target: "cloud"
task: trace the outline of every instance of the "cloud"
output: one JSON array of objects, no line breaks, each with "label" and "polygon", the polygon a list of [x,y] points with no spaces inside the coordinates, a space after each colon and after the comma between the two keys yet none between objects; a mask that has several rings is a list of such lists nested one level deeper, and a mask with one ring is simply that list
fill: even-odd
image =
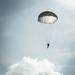
[{"label": "cloud", "polygon": [[7,71],[5,75],[64,75],[60,73],[56,71],[55,72],[56,66],[54,64],[46,59],[42,60],[43,61],[37,60],[37,57],[36,59],[32,59],[29,57],[23,57],[23,59],[19,62],[15,64],[10,66],[8,71]]},{"label": "cloud", "polygon": [[75,0],[55,0],[57,1],[53,0],[56,4],[56,2],[60,4],[59,5],[63,7],[67,8],[71,9],[69,8],[74,9],[75,7]]},{"label": "cloud", "polygon": [[64,74],[65,75],[75,75],[75,57],[73,57],[69,59],[64,66],[63,65],[62,71]]}]

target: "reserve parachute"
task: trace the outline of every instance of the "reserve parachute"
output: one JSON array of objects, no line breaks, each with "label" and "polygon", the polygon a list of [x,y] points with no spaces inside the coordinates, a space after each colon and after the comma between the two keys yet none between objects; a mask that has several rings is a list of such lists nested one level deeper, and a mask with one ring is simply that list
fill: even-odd
[{"label": "reserve parachute", "polygon": [[38,22],[49,24],[51,24],[55,23],[58,19],[57,15],[54,13],[50,11],[44,11],[46,12],[42,12],[38,17]]}]

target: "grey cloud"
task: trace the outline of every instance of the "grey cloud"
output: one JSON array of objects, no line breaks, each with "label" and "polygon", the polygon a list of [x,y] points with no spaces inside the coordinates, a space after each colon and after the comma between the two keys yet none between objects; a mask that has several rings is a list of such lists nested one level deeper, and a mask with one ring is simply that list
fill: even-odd
[{"label": "grey cloud", "polygon": [[10,14],[8,13],[15,11],[13,10],[18,11],[20,10],[21,12],[21,9],[26,9],[32,6],[33,6],[34,2],[35,1],[23,0],[0,0],[0,16],[5,16]]},{"label": "grey cloud", "polygon": [[64,75],[75,75],[75,57],[72,57],[72,58],[68,60],[65,66],[65,67],[62,68],[62,71]]}]

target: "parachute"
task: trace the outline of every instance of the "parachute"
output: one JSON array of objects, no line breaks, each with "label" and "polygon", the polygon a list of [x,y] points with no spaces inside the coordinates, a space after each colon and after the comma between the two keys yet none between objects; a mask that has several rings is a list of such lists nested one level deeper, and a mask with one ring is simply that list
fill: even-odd
[{"label": "parachute", "polygon": [[[54,13],[52,11],[45,11],[39,14],[39,16],[38,16],[38,22],[40,22],[40,23],[44,23],[44,24],[54,24],[58,20],[58,16]],[[50,46],[50,40],[52,36],[52,33],[53,33],[53,29],[52,29],[52,32],[49,33],[48,31],[49,34],[51,35],[48,37],[48,39],[47,39],[46,34],[44,33],[45,35],[44,36],[46,37],[45,39],[46,39],[47,42],[47,50],[49,47]],[[49,28],[49,26],[48,27]],[[52,25],[53,26],[53,25]],[[46,29],[47,30],[47,29]],[[51,34],[50,33],[51,33]],[[49,40],[48,40],[49,39]]]},{"label": "parachute", "polygon": [[38,17],[38,22],[49,24],[51,24],[55,23],[58,19],[57,15],[54,13],[50,11],[44,11],[46,12],[42,12]]}]

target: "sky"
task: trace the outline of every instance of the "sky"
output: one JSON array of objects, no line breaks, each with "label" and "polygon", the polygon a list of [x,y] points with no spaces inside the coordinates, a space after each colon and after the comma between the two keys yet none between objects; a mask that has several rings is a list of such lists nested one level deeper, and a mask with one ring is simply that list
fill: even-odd
[{"label": "sky", "polygon": [[[8,71],[8,67],[9,67],[13,64],[19,63],[23,58],[24,57],[29,57],[32,59],[38,58],[41,62],[42,61],[45,59],[46,59],[54,64],[55,64],[59,67],[60,71],[63,75],[75,75],[75,40],[75,9],[75,1],[73,0],[66,0],[66,3],[65,0],[30,0],[0,0],[0,34],[1,32],[0,39],[1,43],[0,44],[0,75],[4,75],[4,73]],[[46,25],[38,22],[38,15],[44,11],[52,11],[58,15],[58,21],[52,25]],[[50,45],[49,49],[46,48],[47,44],[47,40],[48,42],[50,39]],[[50,35],[52,31],[53,28],[53,31],[52,36]],[[50,38],[51,36],[51,40]]]}]

